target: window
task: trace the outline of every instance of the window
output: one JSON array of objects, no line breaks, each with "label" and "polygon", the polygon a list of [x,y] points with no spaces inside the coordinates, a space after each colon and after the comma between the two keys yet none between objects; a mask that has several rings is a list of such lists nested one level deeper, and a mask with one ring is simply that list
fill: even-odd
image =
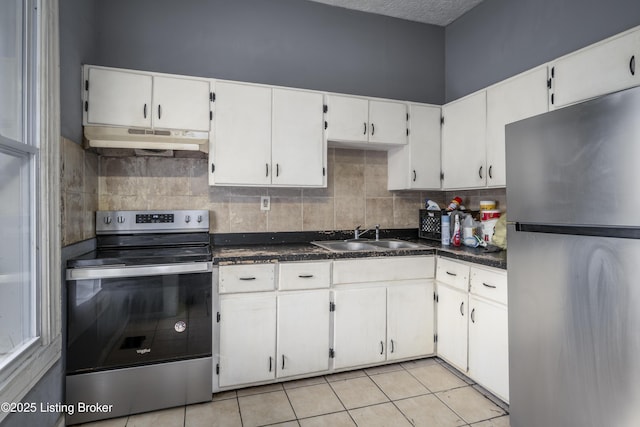
[{"label": "window", "polygon": [[35,178],[38,151],[33,129],[35,125],[33,100],[34,87],[31,70],[35,67],[34,54],[31,44],[32,40],[30,14],[24,0],[5,0],[0,3],[0,101],[0,233],[2,240],[0,247],[0,367],[8,363],[15,354],[34,341],[39,332],[36,327],[36,257],[34,233],[36,210],[35,198],[36,194]]},{"label": "window", "polygon": [[[60,358],[61,346],[59,203],[59,87],[57,30],[58,2],[54,0],[0,0],[0,402],[19,402],[39,379]],[[0,411],[0,422],[8,414]]]}]

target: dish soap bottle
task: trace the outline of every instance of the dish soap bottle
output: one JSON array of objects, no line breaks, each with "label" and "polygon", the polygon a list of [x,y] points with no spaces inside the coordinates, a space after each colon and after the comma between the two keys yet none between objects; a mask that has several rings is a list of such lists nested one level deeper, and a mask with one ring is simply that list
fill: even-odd
[{"label": "dish soap bottle", "polygon": [[450,244],[450,218],[448,214],[444,212],[442,212],[441,221],[441,244],[445,246],[451,245]]},{"label": "dish soap bottle", "polygon": [[455,215],[454,218],[454,225],[452,237],[452,244],[455,246],[460,246],[461,244],[461,227],[459,217],[459,215]]}]

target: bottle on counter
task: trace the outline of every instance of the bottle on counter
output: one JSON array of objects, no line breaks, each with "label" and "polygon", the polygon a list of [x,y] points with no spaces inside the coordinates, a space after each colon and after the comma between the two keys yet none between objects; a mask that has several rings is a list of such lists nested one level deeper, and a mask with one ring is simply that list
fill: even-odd
[{"label": "bottle on counter", "polygon": [[447,211],[452,211],[457,210],[460,206],[462,202],[462,199],[459,197],[455,197],[446,208]]},{"label": "bottle on counter", "polygon": [[450,218],[448,214],[444,212],[443,211],[441,218],[441,244],[445,246],[451,245],[450,244]]},{"label": "bottle on counter", "polygon": [[460,222],[459,217],[457,214],[454,219],[454,227],[452,236],[451,240],[453,245],[456,246],[460,246],[461,244],[461,226]]}]

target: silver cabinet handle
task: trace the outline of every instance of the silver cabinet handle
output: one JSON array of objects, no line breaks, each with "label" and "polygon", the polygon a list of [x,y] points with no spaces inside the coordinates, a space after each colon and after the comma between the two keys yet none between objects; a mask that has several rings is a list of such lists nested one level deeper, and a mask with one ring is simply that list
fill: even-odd
[{"label": "silver cabinet handle", "polygon": [[363,134],[366,135],[367,131],[367,124],[365,121],[364,126],[364,130]]},{"label": "silver cabinet handle", "polygon": [[446,271],[446,274],[452,276],[457,276],[457,275],[456,273],[452,273],[448,271]]},{"label": "silver cabinet handle", "polygon": [[463,317],[464,315],[463,309],[464,303],[465,302],[461,302],[460,308],[460,312]]},{"label": "silver cabinet handle", "polygon": [[484,166],[480,166],[479,171],[479,178],[482,179],[483,177],[482,173],[483,167]]},{"label": "silver cabinet handle", "polygon": [[158,119],[161,119],[161,106],[159,103],[158,108]]},{"label": "silver cabinet handle", "polygon": [[302,274],[297,276],[300,278],[312,278],[315,276],[312,274]]},{"label": "silver cabinet handle", "polygon": [[273,357],[269,356],[269,372],[272,372],[272,358]]},{"label": "silver cabinet handle", "polygon": [[239,280],[244,281],[249,281],[256,280],[256,277],[240,277]]},{"label": "silver cabinet handle", "polygon": [[495,289],[496,287],[495,285],[491,285],[484,282],[482,282],[483,286],[486,286],[484,287]]},{"label": "silver cabinet handle", "polygon": [[390,340],[391,344],[391,353],[394,353],[394,341],[392,340]]},{"label": "silver cabinet handle", "polygon": [[473,308],[471,312],[471,316],[470,314],[471,320],[474,324],[475,322],[475,318],[474,316],[475,312],[475,308]]},{"label": "silver cabinet handle", "polygon": [[282,358],[282,368],[284,371],[285,367],[285,356],[283,353]]},{"label": "silver cabinet handle", "polygon": [[384,351],[384,345],[383,341],[380,341],[381,349],[380,355],[383,355]]}]

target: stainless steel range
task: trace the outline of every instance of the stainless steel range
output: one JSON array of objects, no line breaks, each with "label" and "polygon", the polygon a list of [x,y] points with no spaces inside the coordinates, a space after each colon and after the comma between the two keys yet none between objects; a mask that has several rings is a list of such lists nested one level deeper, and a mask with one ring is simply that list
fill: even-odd
[{"label": "stainless steel range", "polygon": [[[67,262],[67,277],[66,402],[74,408],[73,414],[67,413],[67,424],[73,424],[211,400],[212,393],[212,259],[209,241],[209,211],[100,211],[96,213],[97,250]],[[107,411],[80,411],[96,404],[106,405]]]}]

